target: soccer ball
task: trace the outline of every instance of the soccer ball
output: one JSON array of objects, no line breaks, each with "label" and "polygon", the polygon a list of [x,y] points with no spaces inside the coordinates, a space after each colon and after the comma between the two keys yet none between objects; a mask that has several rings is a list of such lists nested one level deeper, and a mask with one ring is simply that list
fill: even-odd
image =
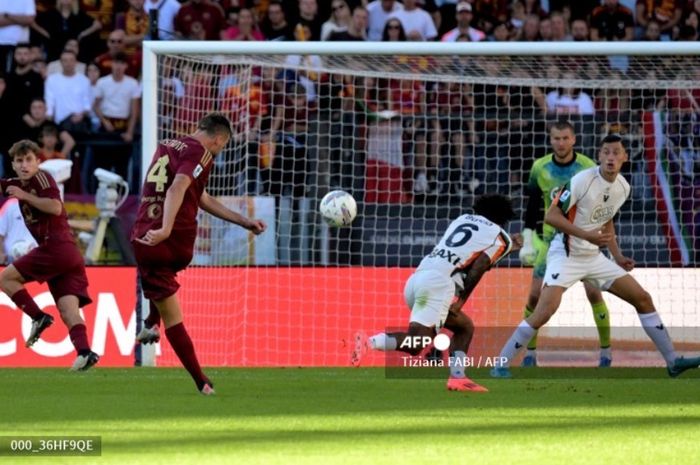
[{"label": "soccer ball", "polygon": [[357,212],[357,207],[355,199],[347,192],[340,190],[335,190],[326,194],[321,201],[319,209],[323,218],[330,226],[341,227],[350,225],[356,216]]},{"label": "soccer ball", "polygon": [[35,246],[32,242],[24,240],[18,240],[11,245],[10,252],[12,261],[16,260],[30,252]]}]

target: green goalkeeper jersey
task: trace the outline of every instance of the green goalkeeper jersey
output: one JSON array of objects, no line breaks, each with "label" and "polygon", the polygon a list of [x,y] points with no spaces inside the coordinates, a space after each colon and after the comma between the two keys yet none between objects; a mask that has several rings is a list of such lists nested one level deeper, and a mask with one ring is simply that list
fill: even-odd
[{"label": "green goalkeeper jersey", "polygon": [[[529,191],[541,192],[545,212],[549,208],[559,188],[566,184],[574,175],[583,170],[597,165],[595,162],[587,156],[580,153],[575,153],[574,158],[570,163],[563,165],[556,163],[553,158],[553,154],[551,153],[541,158],[537,159],[532,166],[528,183]],[[552,239],[556,231],[551,225],[543,224],[543,238],[548,244]]]}]

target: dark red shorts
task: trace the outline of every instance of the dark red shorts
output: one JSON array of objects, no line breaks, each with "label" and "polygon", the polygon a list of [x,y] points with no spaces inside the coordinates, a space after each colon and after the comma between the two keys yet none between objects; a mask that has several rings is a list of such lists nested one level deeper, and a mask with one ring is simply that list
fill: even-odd
[{"label": "dark red shorts", "polygon": [[176,293],[180,286],[176,279],[177,273],[187,267],[193,258],[194,237],[189,241],[179,241],[172,237],[156,246],[147,246],[136,241],[132,241],[143,290],[145,297],[150,300],[162,300]]},{"label": "dark red shorts", "polygon": [[36,281],[41,283],[46,282],[55,301],[64,296],[71,295],[78,297],[80,306],[82,307],[92,302],[87,292],[88,284],[83,258],[74,242],[60,242],[44,244],[32,250],[27,254],[14,261],[13,265],[27,282]]}]

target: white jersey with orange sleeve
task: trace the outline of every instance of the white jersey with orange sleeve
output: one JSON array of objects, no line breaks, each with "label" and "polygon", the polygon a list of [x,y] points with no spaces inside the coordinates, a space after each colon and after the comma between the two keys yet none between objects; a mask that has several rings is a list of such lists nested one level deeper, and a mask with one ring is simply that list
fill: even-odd
[{"label": "white jersey with orange sleeve", "polygon": [[[591,231],[599,229],[614,217],[629,196],[630,187],[624,176],[618,175],[612,183],[604,179],[600,173],[600,168],[596,166],[582,171],[577,174],[561,189],[554,202],[574,225],[586,231]],[[558,231],[551,246],[555,251],[563,249],[567,255],[575,256],[584,255],[588,256],[597,254],[600,250],[598,246],[583,239],[570,236]]]},{"label": "white jersey with orange sleeve", "polygon": [[451,223],[441,239],[430,254],[423,258],[416,271],[433,270],[450,279],[461,288],[463,283],[460,271],[465,269],[483,252],[490,257],[492,266],[509,253],[512,247],[512,240],[506,231],[486,218],[478,215],[465,214],[460,216]]}]

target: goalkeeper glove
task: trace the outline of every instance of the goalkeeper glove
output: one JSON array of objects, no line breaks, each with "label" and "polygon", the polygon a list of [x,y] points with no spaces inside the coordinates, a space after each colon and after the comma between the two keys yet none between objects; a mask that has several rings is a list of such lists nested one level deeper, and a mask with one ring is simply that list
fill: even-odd
[{"label": "goalkeeper glove", "polygon": [[524,265],[531,266],[534,262],[538,255],[538,251],[534,243],[534,236],[536,236],[536,232],[529,228],[525,228],[522,233],[523,244],[519,252],[519,256],[520,260]]}]

